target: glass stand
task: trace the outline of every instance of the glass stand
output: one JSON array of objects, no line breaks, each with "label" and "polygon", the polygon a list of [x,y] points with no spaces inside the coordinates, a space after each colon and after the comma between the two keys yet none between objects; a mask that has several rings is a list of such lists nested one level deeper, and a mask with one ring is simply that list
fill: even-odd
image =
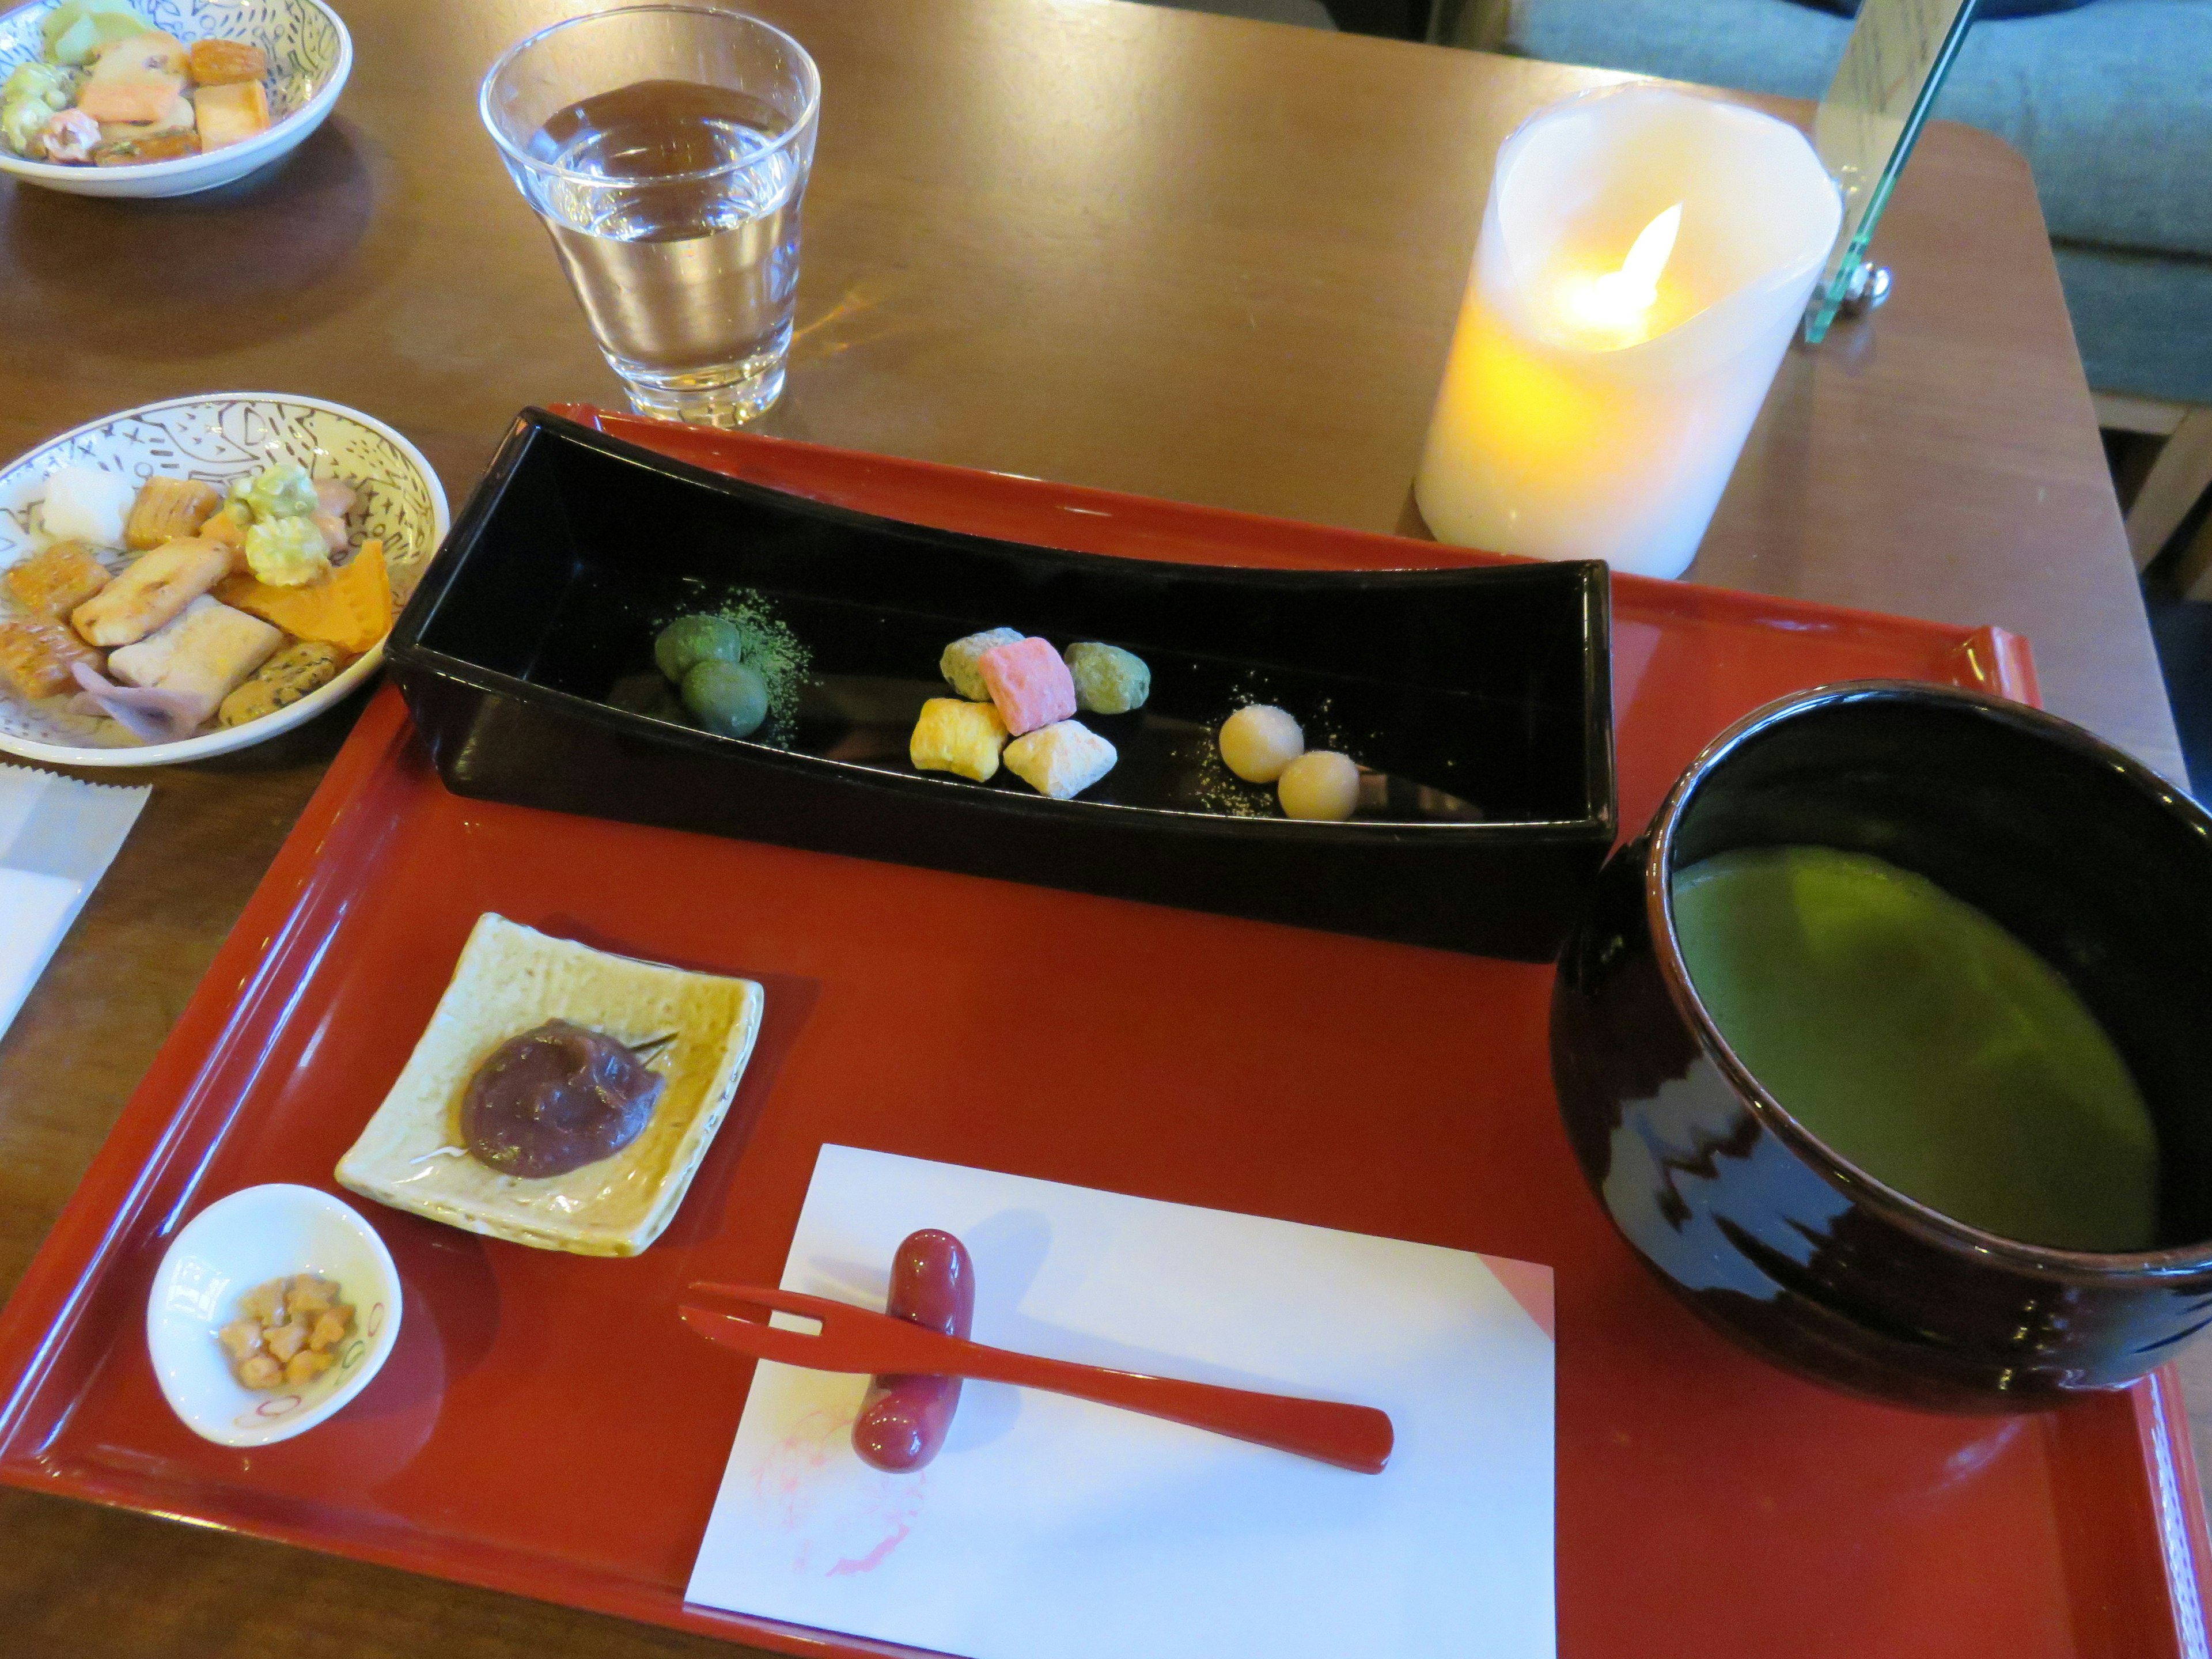
[{"label": "glass stand", "polygon": [[1814,137],[1820,156],[1844,192],[1844,213],[1837,243],[1803,321],[1806,343],[1819,343],[1839,311],[1869,310],[1888,293],[1887,273],[1867,266],[1865,252],[1939,88],[1972,19],[1976,0],[1863,0],[1844,58],[1817,113]]}]

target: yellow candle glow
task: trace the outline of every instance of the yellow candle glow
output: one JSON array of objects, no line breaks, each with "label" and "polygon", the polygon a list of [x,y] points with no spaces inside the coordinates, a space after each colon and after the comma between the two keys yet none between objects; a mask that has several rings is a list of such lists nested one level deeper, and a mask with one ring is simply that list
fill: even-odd
[{"label": "yellow candle glow", "polygon": [[1433,534],[1448,542],[1547,558],[1603,557],[1619,569],[1677,576],[1692,559],[1840,223],[1840,195],[1797,130],[1742,106],[1643,86],[1572,99],[1531,118],[1501,149],[1472,270],[1415,483],[1416,501]]},{"label": "yellow candle glow", "polygon": [[1683,208],[1679,202],[1654,217],[1637,236],[1620,269],[1567,287],[1566,303],[1570,312],[1595,343],[1617,347],[1637,343],[1650,336],[1652,312],[1658,301],[1658,283],[1678,238]]}]

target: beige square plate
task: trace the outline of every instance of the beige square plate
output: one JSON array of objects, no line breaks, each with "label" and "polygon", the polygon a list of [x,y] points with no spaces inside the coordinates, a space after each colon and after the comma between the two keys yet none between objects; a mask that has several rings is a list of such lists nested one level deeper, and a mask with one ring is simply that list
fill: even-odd
[{"label": "beige square plate", "polygon": [[[336,1169],[338,1182],[366,1197],[460,1228],[531,1246],[594,1255],[631,1256],[648,1248],[673,1216],[738,1088],[760,1026],[765,994],[758,983],[637,961],[557,939],[487,912],[477,921],[439,1006],[392,1089]],[[669,1037],[649,1062],[667,1081],[646,1129],[621,1152],[560,1176],[530,1179],[500,1174],[466,1154],[459,1129],[459,1106],[473,1073],[501,1042],[558,1018],[635,1046]]]}]

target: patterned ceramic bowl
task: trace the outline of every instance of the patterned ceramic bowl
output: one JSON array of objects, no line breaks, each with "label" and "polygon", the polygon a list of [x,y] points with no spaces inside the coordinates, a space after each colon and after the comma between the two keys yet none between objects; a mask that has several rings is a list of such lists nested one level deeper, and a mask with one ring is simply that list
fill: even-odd
[{"label": "patterned ceramic bowl", "polygon": [[[132,409],[63,434],[0,469],[0,570],[43,545],[36,509],[49,471],[59,464],[89,465],[137,480],[156,473],[208,480],[223,486],[287,458],[299,461],[314,477],[343,479],[361,493],[350,518],[356,539],[383,538],[396,609],[407,599],[449,526],[448,504],[434,472],[413,445],[383,422],[340,405],[312,398],[241,392],[179,398]],[[327,684],[288,708],[246,724],[161,744],[136,744],[107,722],[33,708],[0,692],[0,750],[55,763],[94,766],[145,766],[201,759],[252,744],[311,720],[374,672],[383,659],[381,641]]]},{"label": "patterned ceramic bowl", "polygon": [[[172,161],[112,167],[63,165],[26,160],[0,144],[0,170],[22,180],[68,193],[120,198],[160,198],[191,194],[233,181],[288,154],[319,125],[333,107],[351,70],[353,53],[349,34],[336,12],[319,0],[135,0],[136,9],[157,27],[187,43],[210,37],[243,40],[261,47],[271,64],[264,82],[272,121],[270,128],[249,139],[211,152]],[[44,52],[40,23],[60,0],[34,0],[0,15],[0,78]]]}]

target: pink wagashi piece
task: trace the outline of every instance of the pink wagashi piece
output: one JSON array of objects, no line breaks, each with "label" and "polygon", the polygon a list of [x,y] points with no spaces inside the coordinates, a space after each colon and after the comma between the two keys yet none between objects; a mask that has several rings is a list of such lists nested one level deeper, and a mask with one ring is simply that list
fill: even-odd
[{"label": "pink wagashi piece", "polygon": [[73,673],[83,691],[72,703],[72,712],[100,714],[112,719],[143,742],[152,743],[174,742],[190,736],[205,715],[195,701],[157,688],[125,687],[112,683],[85,663],[73,665]]},{"label": "pink wagashi piece", "polygon": [[1060,654],[1045,639],[1032,636],[984,652],[977,659],[977,670],[1010,734],[1018,736],[1072,717],[1078,708],[1073,676]]}]

